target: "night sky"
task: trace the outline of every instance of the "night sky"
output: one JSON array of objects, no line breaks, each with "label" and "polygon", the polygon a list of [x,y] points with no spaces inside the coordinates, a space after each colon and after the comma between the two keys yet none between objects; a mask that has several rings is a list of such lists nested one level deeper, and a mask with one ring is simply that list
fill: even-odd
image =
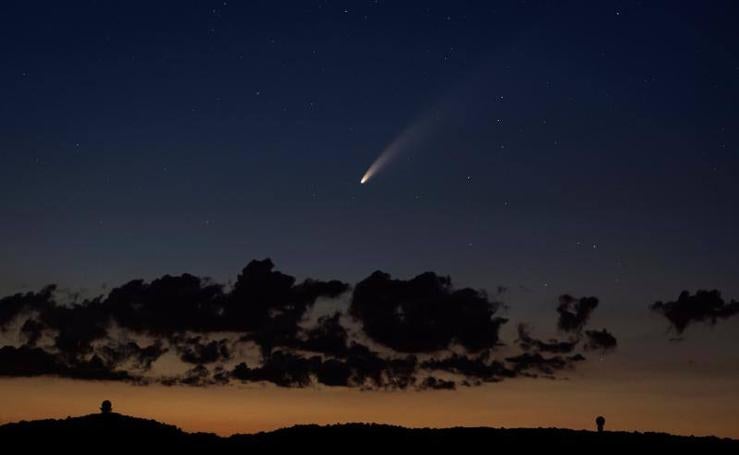
[{"label": "night sky", "polygon": [[[370,421],[445,427],[445,425],[563,426],[589,429],[598,412],[609,417],[612,428],[739,436],[739,5],[730,1],[3,1],[0,6],[0,421],[92,412],[101,399],[111,397],[120,411],[163,419],[193,430],[240,432],[308,422]],[[327,322],[335,310],[351,338],[381,355],[384,373],[396,371],[395,381],[286,381],[295,371],[285,358],[279,375],[259,365],[281,355],[335,355],[350,365],[354,355],[309,346],[312,327],[337,329]],[[162,347],[150,369],[128,350],[120,363],[103,356],[104,343],[132,341]],[[202,278],[195,288],[213,282],[224,286],[214,299],[200,294],[191,302],[182,282],[166,284],[166,292],[146,287],[167,274]],[[443,359],[505,360],[506,370],[482,373],[442,366]],[[418,368],[418,384],[405,385],[388,357],[437,362],[436,368]],[[134,360],[152,383],[142,386],[138,378],[81,374],[96,354],[104,363],[95,367],[108,373],[128,370]],[[32,351],[52,357],[53,368],[12,368]],[[143,279],[143,288],[107,298],[132,279]],[[524,352],[565,363],[509,359]],[[375,160],[385,158],[367,182],[359,182]],[[230,353],[202,360],[219,343]],[[555,342],[580,344],[569,351],[550,346]],[[284,287],[276,271],[296,278]],[[82,325],[65,334],[64,325],[70,320]],[[496,340],[495,317],[506,319]],[[617,346],[591,333],[612,334]],[[44,296],[44,286],[56,284],[53,296]],[[238,306],[265,305],[263,313]],[[471,321],[493,316],[483,328]],[[422,383],[429,370],[438,383]],[[210,369],[191,381],[198,366]],[[104,324],[103,335],[86,329]],[[222,365],[228,384],[217,378]]]}]

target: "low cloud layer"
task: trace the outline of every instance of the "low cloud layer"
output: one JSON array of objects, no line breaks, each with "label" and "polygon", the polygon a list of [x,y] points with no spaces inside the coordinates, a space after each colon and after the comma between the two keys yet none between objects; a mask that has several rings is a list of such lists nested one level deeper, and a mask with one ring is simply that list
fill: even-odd
[{"label": "low cloud layer", "polygon": [[[501,329],[508,321],[499,314],[503,304],[480,290],[454,287],[451,278],[427,272],[405,281],[378,270],[352,287],[342,281],[308,279],[298,283],[295,278],[276,270],[270,259],[250,261],[230,288],[193,275],[165,276],[149,282],[135,280],[114,288],[106,295],[75,302],[60,302],[54,286],[0,299],[0,331],[5,339],[17,338],[0,348],[0,376],[32,376],[51,375],[79,379],[125,381],[142,385],[150,384],[204,386],[240,383],[269,383],[282,387],[322,386],[401,390],[445,390],[524,377],[558,377],[586,359],[579,350],[612,351],[617,339],[607,330],[584,330],[599,299],[564,295],[559,299],[557,327],[566,338],[543,340],[534,337],[526,324],[518,325],[518,337],[510,342],[501,339]],[[333,310],[320,315],[313,312],[319,299],[334,303]]]},{"label": "low cloud layer", "polygon": [[739,314],[739,301],[733,300],[729,302],[725,301],[718,290],[698,290],[694,295],[686,290],[681,292],[677,299],[673,301],[657,301],[649,307],[652,311],[665,317],[679,337],[691,325],[698,322],[714,325],[720,320],[729,318]]}]

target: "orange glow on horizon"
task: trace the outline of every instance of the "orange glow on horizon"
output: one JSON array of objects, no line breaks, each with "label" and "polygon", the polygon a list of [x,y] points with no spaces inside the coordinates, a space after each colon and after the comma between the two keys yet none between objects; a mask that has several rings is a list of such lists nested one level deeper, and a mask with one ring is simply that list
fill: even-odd
[{"label": "orange glow on horizon", "polygon": [[[739,424],[736,403],[725,399],[712,399],[692,393],[705,379],[675,382],[670,388],[675,395],[656,394],[654,390],[664,386],[659,380],[628,384],[629,391],[619,382],[572,380],[522,380],[454,391],[406,392],[373,392],[327,388],[282,389],[271,386],[232,386],[204,388],[150,386],[145,387],[109,382],[87,382],[53,378],[3,379],[0,388],[0,399],[3,403],[0,418],[2,422],[73,416],[96,413],[102,400],[110,399],[116,412],[177,425],[186,431],[214,432],[223,435],[264,431],[297,424],[317,423],[374,422],[416,427],[481,426],[508,427],[557,427],[592,430],[594,416],[602,414],[607,416],[607,429],[630,431],[659,431],[677,434],[714,435],[739,438]],[[718,395],[729,393],[737,387],[735,379],[714,383],[713,391]]]}]

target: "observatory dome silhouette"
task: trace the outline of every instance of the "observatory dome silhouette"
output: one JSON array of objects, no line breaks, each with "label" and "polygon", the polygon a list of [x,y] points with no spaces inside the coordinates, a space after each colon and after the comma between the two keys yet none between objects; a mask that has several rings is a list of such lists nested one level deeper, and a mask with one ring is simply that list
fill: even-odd
[{"label": "observatory dome silhouette", "polygon": [[111,401],[107,400],[105,400],[101,403],[100,410],[102,414],[110,414],[112,411],[112,405]]}]

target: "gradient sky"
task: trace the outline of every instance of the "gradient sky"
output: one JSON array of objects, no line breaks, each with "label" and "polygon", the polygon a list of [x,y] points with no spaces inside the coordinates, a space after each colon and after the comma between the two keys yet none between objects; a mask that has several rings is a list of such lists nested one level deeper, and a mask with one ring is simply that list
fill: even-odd
[{"label": "gradient sky", "polygon": [[[555,380],[522,378],[452,391],[363,391],[317,387],[294,390],[265,385],[191,387],[138,386],[44,377],[0,379],[0,421],[90,413],[107,397],[122,412],[156,418],[191,429],[226,433],[253,431],[298,423],[370,420],[413,425],[563,426],[590,429],[594,415],[606,414],[609,428],[739,436],[739,318],[689,326],[678,343],[668,321],[648,309],[653,302],[675,300],[682,290],[719,289],[727,300],[739,298],[739,34],[735,24],[739,9],[732,1],[701,2],[249,1],[140,1],[1,2],[0,23],[0,296],[37,290],[48,282],[92,298],[132,279],[190,272],[228,284],[251,259],[271,257],[280,271],[302,278],[337,279],[355,284],[379,269],[405,280],[428,270],[451,276],[455,285],[494,290],[503,285],[508,339],[515,338],[515,321],[527,321],[541,337],[556,336],[556,298],[564,293],[601,299],[591,323],[616,334],[619,348]],[[383,150],[410,131],[412,139],[365,185],[359,179]]]}]

